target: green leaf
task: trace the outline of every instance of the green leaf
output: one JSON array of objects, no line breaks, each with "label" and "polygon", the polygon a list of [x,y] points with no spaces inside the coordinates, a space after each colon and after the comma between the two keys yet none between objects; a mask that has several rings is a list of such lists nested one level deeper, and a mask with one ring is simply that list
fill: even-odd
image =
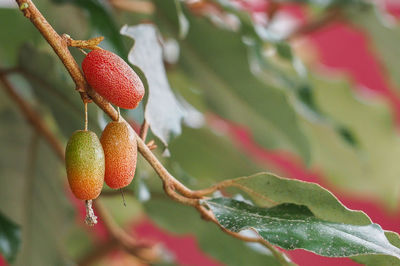
[{"label": "green leaf", "polygon": [[276,48],[279,55],[283,58],[288,60],[292,60],[293,58],[293,56],[291,48],[289,44],[285,42],[279,42],[278,44],[277,42]]},{"label": "green leaf", "polygon": [[[9,66],[14,66],[17,62],[18,52],[24,42],[35,40],[41,38],[39,34],[32,24],[26,19],[18,9],[4,9],[0,8],[0,16],[2,19],[3,23],[0,23],[0,39],[2,44],[0,47],[0,58],[2,67]],[[13,26],[10,27],[11,22]],[[5,23],[7,21],[9,23]]]},{"label": "green leaf", "polygon": [[[398,265],[399,263],[398,259],[394,257],[390,256],[368,255],[364,255],[362,256],[358,256],[351,258],[354,260],[359,263],[372,266],[378,265],[383,266],[389,266]],[[390,241],[391,244],[397,247],[400,247],[400,238],[398,234],[394,232],[385,231],[386,238]]]},{"label": "green leaf", "polygon": [[68,230],[74,223],[73,211],[65,196],[63,185],[66,181],[64,168],[45,141],[40,139],[31,131],[29,126],[4,94],[0,89],[0,119],[2,126],[0,133],[0,145],[4,151],[0,155],[0,203],[0,211],[21,225],[23,242],[21,251],[17,257],[15,265],[65,265],[69,263],[65,253],[64,240]]},{"label": "green leaf", "polygon": [[197,127],[203,123],[202,115],[196,111],[182,99],[175,96],[170,87],[165,70],[162,57],[162,49],[159,43],[157,30],[153,25],[146,24],[130,27],[126,26],[121,29],[121,34],[125,35],[135,40],[134,46],[129,53],[128,60],[139,68],[145,75],[148,86],[148,99],[145,108],[145,119],[149,124],[152,131],[166,146],[172,136],[180,135],[181,131],[181,122],[184,121],[188,124]]},{"label": "green leaf", "polygon": [[18,251],[19,251],[21,242],[21,231],[20,227],[8,218],[1,213],[0,214],[0,252],[9,263],[11,263],[14,261]]},{"label": "green leaf", "polygon": [[[338,199],[331,193],[317,184],[279,177],[273,174],[267,173],[260,173],[251,176],[247,176],[225,181],[223,188],[232,190],[232,188],[238,189],[250,196],[253,202],[262,209],[274,207],[284,204],[292,205],[297,207],[302,206],[307,208],[307,213],[311,213],[314,218],[319,221],[326,221],[330,223],[348,225],[363,228],[371,225],[371,221],[367,215],[361,211],[357,211],[351,210],[342,205]],[[392,256],[380,255],[364,255],[352,257],[352,259],[369,265],[390,265],[398,263],[398,259]],[[400,248],[400,238],[398,234],[386,231],[385,234],[390,243],[395,247]],[[377,224],[371,227],[377,229]],[[374,263],[379,261],[379,264]]]},{"label": "green leaf", "polygon": [[216,218],[222,226],[234,232],[239,232],[246,229],[252,228],[263,238],[271,243],[279,246],[285,249],[293,249],[302,248],[327,257],[346,257],[364,254],[380,254],[392,256],[400,259],[400,249],[390,244],[379,225],[373,224],[363,226],[335,223],[329,222],[316,218],[308,208],[304,206],[292,204],[284,204],[269,208],[262,208],[253,206],[241,201],[225,198],[215,198],[205,201],[214,214]]},{"label": "green leaf", "polygon": [[339,223],[344,223],[358,225],[367,225],[371,223],[370,219],[363,212],[350,210],[341,204],[333,194],[319,185],[314,183],[305,182],[293,179],[283,178],[270,173],[259,173],[254,175],[234,179],[226,186],[231,187],[235,187],[248,194],[258,206],[269,207],[284,203],[289,203],[307,206],[310,210],[317,218]]},{"label": "green leaf", "polygon": [[355,12],[349,9],[348,16],[349,20],[368,34],[368,39],[371,43],[370,47],[373,52],[377,54],[378,58],[384,62],[384,69],[389,75],[392,80],[395,84],[397,88],[400,88],[400,77],[398,73],[400,73],[400,64],[398,58],[400,58],[400,52],[397,45],[400,41],[400,27],[398,23],[391,21],[383,14],[379,10],[370,8],[369,10],[362,12]]},{"label": "green leaf", "polygon": [[393,210],[398,205],[400,181],[398,177],[400,166],[397,162],[400,155],[400,141],[391,110],[386,103],[378,99],[368,99],[354,94],[348,82],[343,79],[334,80],[315,76],[311,80],[313,88],[315,102],[318,108],[325,116],[330,117],[339,124],[347,128],[357,142],[356,146],[352,145],[327,124],[309,119],[304,121],[304,126],[309,136],[312,149],[312,155],[311,164],[320,168],[328,179],[340,188],[355,194],[363,195],[367,193],[372,197],[378,198]]},{"label": "green leaf", "polygon": [[[279,148],[294,151],[307,161],[309,154],[308,143],[296,120],[294,111],[283,92],[259,81],[251,72],[248,64],[247,47],[242,41],[241,36],[234,32],[216,28],[204,19],[196,18],[192,14],[187,14],[191,28],[187,37],[181,43],[181,50],[180,65],[181,69],[192,81],[192,86],[201,91],[203,97],[210,108],[222,117],[249,128],[258,143],[269,148]],[[173,30],[177,24],[173,9],[168,1],[155,1],[158,7],[158,24],[163,29]]]},{"label": "green leaf", "polygon": [[173,0],[175,1],[176,9],[178,17],[179,25],[179,37],[183,40],[186,36],[189,30],[189,23],[182,9],[182,5],[180,1],[181,0]]}]

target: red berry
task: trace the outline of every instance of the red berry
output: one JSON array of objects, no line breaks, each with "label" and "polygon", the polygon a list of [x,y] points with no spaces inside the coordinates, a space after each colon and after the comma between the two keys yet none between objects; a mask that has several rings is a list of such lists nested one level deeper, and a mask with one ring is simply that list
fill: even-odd
[{"label": "red berry", "polygon": [[96,49],[88,53],[82,63],[82,68],[86,79],[90,86],[98,93],[110,102],[122,108],[129,109],[136,108],[143,97],[145,92],[143,84],[139,77],[125,61],[117,55],[108,51],[100,49]]},{"label": "red berry", "polygon": [[137,158],[137,142],[132,128],[125,122],[119,122],[113,121],[108,124],[101,135],[100,141],[103,147],[105,158],[105,181],[108,186],[114,189],[122,188],[130,184],[135,174]]}]

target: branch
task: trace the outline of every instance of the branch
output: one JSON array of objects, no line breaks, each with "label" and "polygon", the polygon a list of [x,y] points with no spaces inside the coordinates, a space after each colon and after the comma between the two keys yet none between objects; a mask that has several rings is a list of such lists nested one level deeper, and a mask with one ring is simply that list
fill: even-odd
[{"label": "branch", "polygon": [[47,21],[32,2],[31,0],[16,0],[17,3],[21,10],[24,14],[24,16],[31,20],[35,27],[39,30],[42,35],[51,46],[55,52],[64,64],[67,70],[74,81],[76,85],[76,89],[81,93],[81,96],[84,101],[89,101],[85,93],[87,85],[79,68],[78,65],[68,50],[67,41],[57,34]]},{"label": "branch", "polygon": [[[141,126],[139,136],[145,143],[146,139],[148,133],[149,127],[149,123],[148,123],[145,118]],[[157,145],[156,145],[154,140],[152,140],[148,142],[147,145],[150,150],[153,150],[157,148]]]},{"label": "branch", "polygon": [[146,141],[147,133],[148,133],[149,125],[145,118],[141,126],[140,131],[140,138],[144,141]]},{"label": "branch", "polygon": [[97,49],[102,49],[97,46],[104,40],[104,37],[97,37],[87,40],[73,40],[69,35],[65,34],[63,34],[63,39],[65,39],[67,43],[67,45],[71,47],[75,47],[85,49],[92,49],[90,50]]},{"label": "branch", "polygon": [[[35,26],[41,33],[56,53],[70,74],[76,85],[78,91],[79,91],[84,102],[88,101],[87,95],[114,121],[118,120],[119,116],[117,111],[112,106],[112,105],[88,86],[85,79],[76,62],[68,50],[68,43],[69,35],[63,38],[55,32],[51,26],[37,9],[31,0],[15,0],[26,17],[30,19]],[[163,182],[165,192],[172,199],[181,203],[195,207],[202,214],[205,219],[212,221],[222,228],[210,212],[208,212],[200,203],[199,193],[193,191],[185,186],[171,175],[155,156],[139,135],[135,133],[135,137],[137,141],[139,151],[157,173]],[[275,250],[271,244],[263,240],[251,239],[251,242],[259,242],[268,248],[275,255],[277,259],[285,265],[287,263],[283,255]],[[223,230],[233,236],[243,240],[242,236],[238,235],[223,228]],[[114,233],[118,230],[114,229],[113,223],[109,223],[109,231]]]}]

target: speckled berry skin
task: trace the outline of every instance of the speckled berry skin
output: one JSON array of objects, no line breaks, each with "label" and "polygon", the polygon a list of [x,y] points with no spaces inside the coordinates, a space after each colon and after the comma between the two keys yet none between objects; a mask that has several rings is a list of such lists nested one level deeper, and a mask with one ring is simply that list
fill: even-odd
[{"label": "speckled berry skin", "polygon": [[66,168],[69,185],[73,193],[78,199],[85,200],[89,200],[97,198],[101,192],[104,183],[105,165],[105,158],[102,146],[98,138],[94,132],[79,130],[73,133],[68,142],[66,147],[65,158]]},{"label": "speckled berry skin", "polygon": [[86,79],[90,86],[98,93],[110,102],[122,108],[129,109],[136,108],[143,97],[145,92],[143,84],[139,77],[125,61],[114,53],[100,49],[95,49],[88,53],[82,63],[82,68]]},{"label": "speckled berry skin", "polygon": [[114,189],[122,188],[130,184],[135,174],[137,158],[137,144],[133,130],[126,122],[122,121],[118,122],[114,121],[108,124],[101,135],[100,141],[103,147],[105,158],[105,181],[108,186]]}]

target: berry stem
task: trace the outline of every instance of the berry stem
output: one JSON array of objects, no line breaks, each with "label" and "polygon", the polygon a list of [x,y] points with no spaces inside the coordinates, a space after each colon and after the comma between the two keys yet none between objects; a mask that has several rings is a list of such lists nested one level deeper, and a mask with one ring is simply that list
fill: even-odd
[{"label": "berry stem", "polygon": [[85,55],[87,55],[87,52],[85,51],[81,48],[78,49]]},{"label": "berry stem", "polygon": [[117,107],[118,117],[117,121],[119,122],[120,120],[121,115],[120,114],[120,109],[121,108]]},{"label": "berry stem", "polygon": [[93,225],[97,224],[97,216],[95,216],[92,206],[92,200],[86,200],[85,203],[86,208],[86,212],[85,223],[89,226],[95,226]]},{"label": "berry stem", "polygon": [[81,49],[88,49],[92,50],[97,49],[101,49],[101,48],[97,46],[101,43],[100,42],[104,40],[104,38],[103,36],[97,37],[87,40],[76,40],[72,39],[69,35],[65,34],[64,33],[62,37],[67,40],[67,42],[68,46],[75,47]]},{"label": "berry stem", "polygon": [[121,193],[124,206],[126,207],[126,203],[123,190],[124,189],[120,188],[120,193]]},{"label": "berry stem", "polygon": [[87,131],[88,129],[88,113],[87,106],[87,102],[84,103],[85,115],[85,119],[84,130]]},{"label": "berry stem", "polygon": [[149,125],[147,121],[146,120],[145,118],[144,120],[141,127],[140,132],[140,138],[144,141],[146,141],[147,133],[148,133]]}]

